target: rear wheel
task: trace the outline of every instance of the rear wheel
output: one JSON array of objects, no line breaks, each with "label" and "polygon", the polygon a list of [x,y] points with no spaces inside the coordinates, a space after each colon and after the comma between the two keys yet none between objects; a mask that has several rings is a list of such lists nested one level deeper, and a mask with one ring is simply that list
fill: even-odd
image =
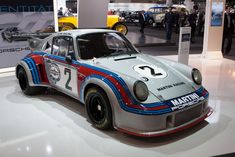
[{"label": "rear wheel", "polygon": [[123,23],[119,23],[121,22],[117,23],[113,26],[113,30],[119,31],[120,32],[125,35],[128,33],[128,29],[126,25]]},{"label": "rear wheel", "polygon": [[153,25],[154,21],[151,17],[148,21],[149,26],[150,25]]},{"label": "rear wheel", "polygon": [[112,127],[112,112],[109,101],[105,92],[102,90],[98,88],[93,88],[89,89],[86,95],[85,100],[86,110],[88,117],[92,123],[96,128],[103,129],[108,129]]},{"label": "rear wheel", "polygon": [[44,87],[33,87],[29,85],[28,78],[26,73],[24,69],[22,68],[20,68],[17,75],[18,77],[18,79],[20,87],[24,94],[28,95],[32,95],[37,94],[44,92],[46,88]]}]

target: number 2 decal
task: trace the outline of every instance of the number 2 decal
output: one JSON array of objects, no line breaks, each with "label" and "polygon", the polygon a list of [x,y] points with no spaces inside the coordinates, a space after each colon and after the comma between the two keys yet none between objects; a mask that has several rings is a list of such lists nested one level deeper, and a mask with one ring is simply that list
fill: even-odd
[{"label": "number 2 decal", "polygon": [[72,91],[72,87],[70,86],[69,85],[69,84],[71,80],[71,69],[65,68],[64,71],[64,75],[66,75],[68,73],[69,74],[68,79],[65,85],[65,88]]},{"label": "number 2 decal", "polygon": [[159,79],[167,77],[167,75],[166,71],[162,68],[155,65],[142,64],[140,65],[133,66],[135,67],[133,69],[142,76],[149,78],[152,78]]},{"label": "number 2 decal", "polygon": [[160,73],[156,73],[155,71],[156,70],[151,67],[147,66],[140,66],[139,68],[143,70],[148,69],[150,70],[151,75],[156,76],[158,76],[163,75],[163,74],[159,72]]}]

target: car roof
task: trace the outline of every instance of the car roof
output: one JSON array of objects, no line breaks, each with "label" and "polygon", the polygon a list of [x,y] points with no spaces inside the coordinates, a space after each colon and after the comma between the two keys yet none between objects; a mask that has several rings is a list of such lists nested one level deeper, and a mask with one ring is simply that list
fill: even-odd
[{"label": "car roof", "polygon": [[157,6],[153,7],[148,8],[150,9],[155,8],[153,9],[162,8],[176,8],[174,6],[170,7],[164,6]]},{"label": "car roof", "polygon": [[83,34],[98,33],[107,33],[114,32],[118,32],[118,31],[106,29],[73,29],[75,30],[71,30],[59,32],[58,31],[57,35],[70,35],[75,37],[85,35]]},{"label": "car roof", "polygon": [[154,7],[150,7],[149,9],[154,8],[169,8],[166,6],[158,6]]}]

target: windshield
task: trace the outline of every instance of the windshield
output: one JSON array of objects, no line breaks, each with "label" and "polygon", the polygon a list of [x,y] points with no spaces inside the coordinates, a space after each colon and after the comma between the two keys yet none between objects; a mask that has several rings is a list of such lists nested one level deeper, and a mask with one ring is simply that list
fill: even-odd
[{"label": "windshield", "polygon": [[138,53],[136,50],[128,40],[120,33],[116,33],[112,32],[113,33],[96,33],[88,34],[77,37],[77,41],[78,49],[80,53],[81,57],[81,59],[90,59],[103,57],[112,56],[117,56],[127,54],[129,55]]}]

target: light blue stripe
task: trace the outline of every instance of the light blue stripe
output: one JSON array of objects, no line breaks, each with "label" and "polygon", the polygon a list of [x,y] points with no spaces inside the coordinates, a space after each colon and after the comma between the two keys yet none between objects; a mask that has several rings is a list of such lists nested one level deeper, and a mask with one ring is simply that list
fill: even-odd
[{"label": "light blue stripe", "polygon": [[37,69],[35,61],[31,58],[29,58],[33,66],[34,70],[36,76],[37,84],[40,84],[41,81],[40,80],[38,69]]},{"label": "light blue stripe", "polygon": [[171,109],[170,108],[159,110],[150,111],[146,110],[147,111],[142,110],[129,107],[125,105],[122,99],[120,94],[115,86],[107,79],[102,80],[103,77],[99,75],[94,74],[89,76],[91,78],[93,77],[101,80],[105,82],[112,90],[117,98],[122,109],[126,110],[126,111],[138,114],[147,115],[158,115],[167,113],[171,112]]},{"label": "light blue stripe", "polygon": [[[159,102],[146,104],[138,102],[132,95],[128,87],[123,79],[118,75],[114,73],[104,69],[98,68],[100,67],[95,67],[91,65],[83,63],[79,63],[78,61],[74,61],[73,64],[78,64],[76,65],[84,66],[88,68],[90,68],[97,71],[104,73],[115,78],[122,86],[125,90],[128,96],[132,100],[133,104],[140,105],[141,105],[148,108],[161,106],[164,105],[172,106],[172,104],[170,102],[171,99],[164,102]],[[171,110],[172,109],[168,108],[160,111],[159,110],[155,111],[151,111],[151,113],[160,112],[165,112],[163,113],[171,112]],[[66,60],[62,57],[58,56],[50,55],[51,58],[55,58],[56,59],[65,61]],[[142,111],[143,110],[134,109],[127,106],[123,103],[123,102],[119,104],[124,106],[125,107],[130,108],[132,110],[138,110],[138,113]],[[107,80],[106,83],[107,85],[108,83],[110,87],[115,87],[116,90],[116,87],[109,81],[110,80],[104,79]],[[202,92],[204,88],[202,87],[196,91],[194,92]],[[118,99],[122,100],[120,94]],[[117,93],[114,95],[118,96],[118,94]],[[82,99],[82,97],[81,93],[80,95]],[[89,77],[90,77],[89,75],[86,79]],[[116,91],[117,92],[119,93],[120,92]],[[179,98],[183,96],[178,97]],[[100,77],[102,78],[101,75]],[[114,91],[115,93],[115,90],[113,90]],[[177,98],[172,98],[175,99]],[[192,93],[194,93],[193,91]],[[187,93],[186,95],[188,95]],[[150,112],[149,110],[148,112]],[[107,82],[108,81],[110,82]]]},{"label": "light blue stripe", "polygon": [[25,58],[24,60],[27,64],[29,68],[33,79],[33,83],[36,84],[37,84],[35,74],[32,66],[29,60],[29,58]]}]

